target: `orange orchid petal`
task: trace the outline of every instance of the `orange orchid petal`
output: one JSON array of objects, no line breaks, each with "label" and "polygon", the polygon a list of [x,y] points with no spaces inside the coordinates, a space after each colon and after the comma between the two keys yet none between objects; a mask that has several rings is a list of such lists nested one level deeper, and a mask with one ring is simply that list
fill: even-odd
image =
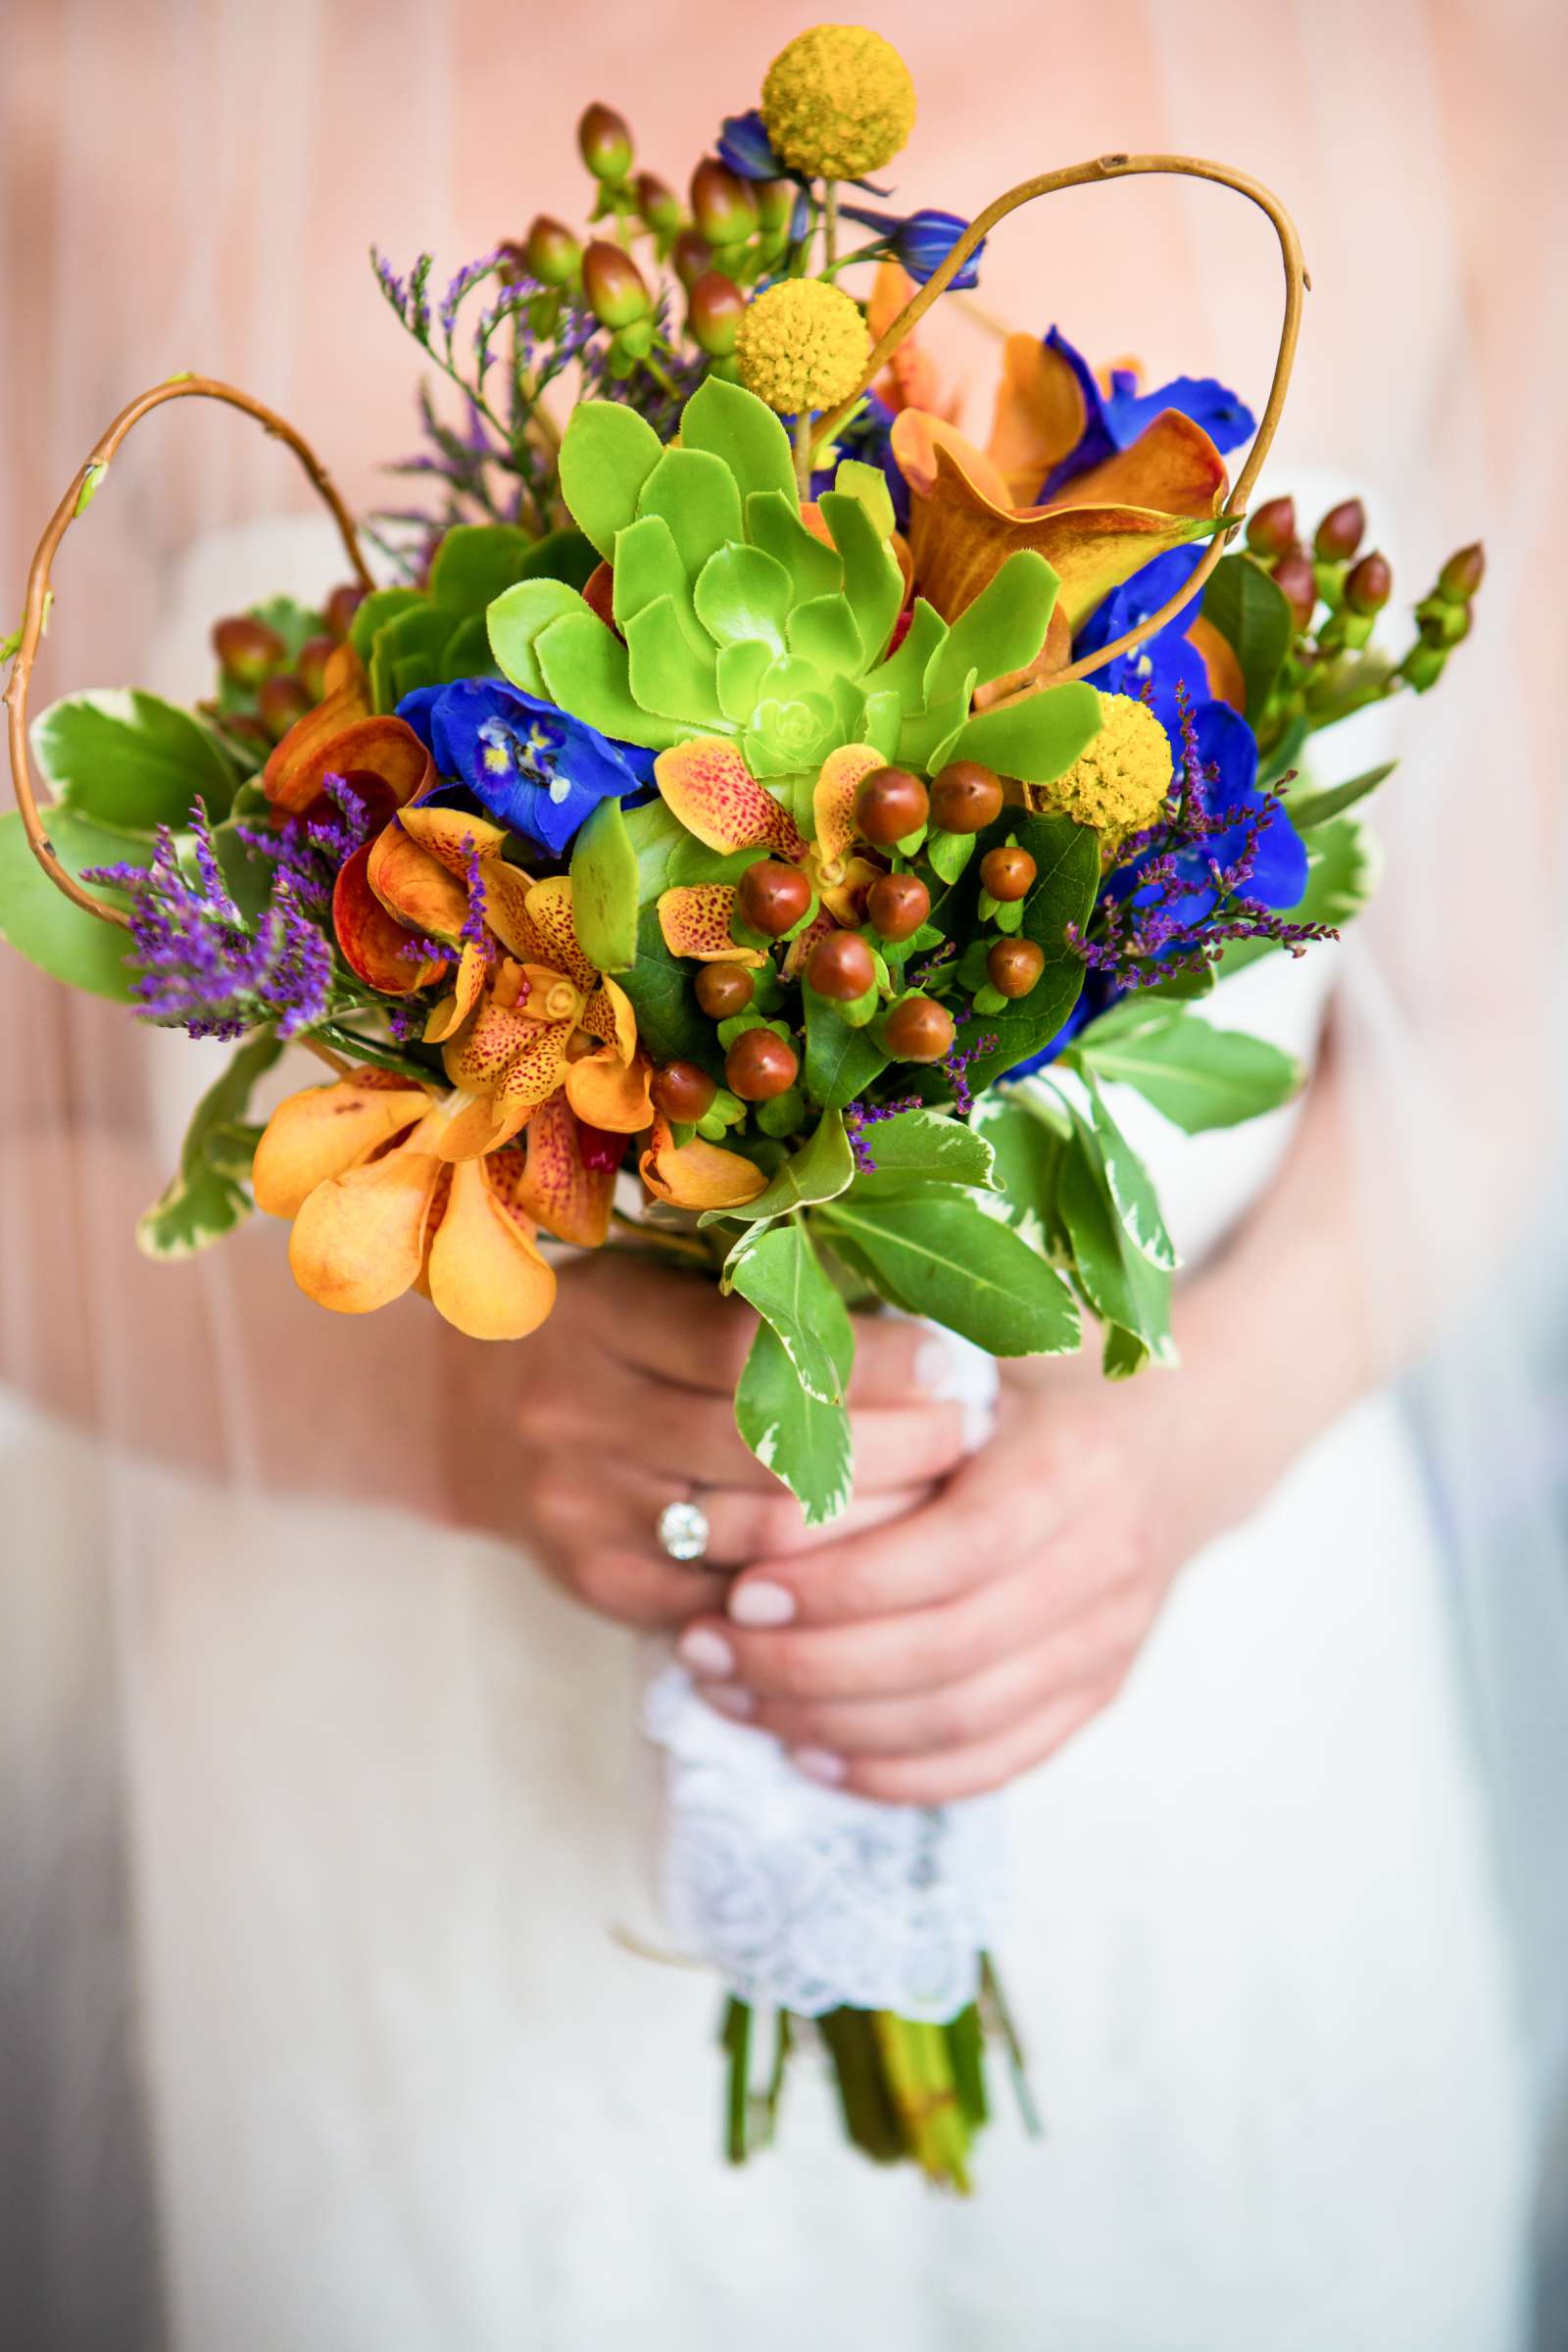
[{"label": "orange orchid petal", "polygon": [[407,834],[451,874],[466,882],[472,859],[489,860],[498,858],[506,839],[505,829],[486,819],[453,808],[425,805],[404,808],[399,820]]},{"label": "orange orchid petal", "polygon": [[521,1223],[494,1194],[484,1159],[469,1159],[453,1167],[450,1197],[429,1248],[426,1271],[431,1299],[446,1321],[470,1338],[495,1341],[524,1338],[546,1321],[555,1301],[557,1278]]},{"label": "orange orchid petal", "polygon": [[583,991],[552,964],[528,962],[512,966],[511,978],[518,984],[514,998],[509,998],[516,1012],[532,1022],[564,1023],[573,1028],[580,1024],[585,1008]]},{"label": "orange orchid petal", "polygon": [[438,1109],[421,1120],[405,1142],[383,1156],[318,1183],[296,1214],[290,1241],[290,1265],[299,1287],[318,1303],[336,1312],[356,1314],[373,1311],[406,1293],[419,1278],[423,1261],[425,1235],[441,1166],[432,1146],[445,1114]]},{"label": "orange orchid petal", "polygon": [[660,924],[665,945],[671,955],[703,961],[725,960],[758,969],[767,961],[764,950],[735,944],[729,933],[738,894],[732,885],[713,883],[674,887],[662,893],[657,902]]},{"label": "orange orchid petal", "polygon": [[661,753],[655,762],[656,779],[664,802],[688,832],[710,849],[723,853],[766,846],[793,862],[804,857],[807,846],[787,809],[765,787],[752,776],[738,748],[725,738],[698,737]]},{"label": "orange orchid petal", "polygon": [[1239,712],[1246,713],[1246,684],[1239,660],[1228,640],[1199,612],[1187,625],[1187,635],[1202,660],[1213,697],[1226,703]]},{"label": "orange orchid petal", "polygon": [[568,874],[561,874],[533,883],[527,892],[525,904],[528,919],[544,945],[544,959],[568,977],[585,998],[591,995],[600,981],[596,968],[583,954],[577,940],[572,907],[572,884]]},{"label": "orange orchid petal", "polygon": [[858,927],[863,919],[865,896],[884,870],[863,857],[853,857],[847,860],[838,881],[820,880],[821,902],[841,927]]},{"label": "orange orchid petal", "polygon": [[669,1123],[661,1116],[654,1121],[651,1144],[641,1156],[640,1167],[645,1186],[658,1198],[682,1208],[699,1209],[742,1206],[759,1197],[767,1184],[762,1171],[741,1155],[696,1138],[678,1150],[673,1145]]},{"label": "orange orchid petal", "polygon": [[1083,507],[1126,507],[1152,510],[1164,514],[1206,519],[1218,513],[1224,501],[1228,479],[1222,457],[1202,428],[1180,412],[1172,410],[1160,413],[1130,445],[1073,479],[1041,510],[1048,513]]},{"label": "orange orchid petal", "polygon": [[528,916],[527,902],[534,878],[497,857],[482,860],[479,877],[484,896],[484,922],[511,955],[527,963],[548,961],[551,946]]},{"label": "orange orchid petal", "polygon": [[[327,775],[373,778],[385,787],[395,808],[411,801],[434,781],[434,770],[428,750],[406,722],[391,715],[356,716],[347,724],[339,723],[335,730],[316,736],[278,771],[273,784],[263,783],[274,807],[294,813],[303,812],[322,794]],[[296,724],[306,725],[311,715]]]},{"label": "orange orchid petal", "polygon": [[613,1046],[620,1060],[629,1060],[636,1049],[637,1039],[635,1011],[630,1000],[612,976],[606,974],[580,1016],[582,1027],[605,1044]]},{"label": "orange orchid petal", "polygon": [[858,788],[865,776],[884,763],[882,754],[870,745],[855,744],[837,748],[823,763],[813,790],[813,814],[816,858],[820,871],[826,872],[845,858],[856,836],[855,808]]},{"label": "orange orchid petal", "polygon": [[573,1110],[588,1124],[612,1133],[630,1134],[644,1130],[651,1122],[650,1064],[645,1055],[622,1058],[613,1048],[608,1047],[567,1065],[564,1088]]},{"label": "orange orchid petal", "polygon": [[840,926],[832,911],[824,904],[810,923],[789,943],[781,968],[783,977],[787,980],[798,978],[811,952],[820,941]]},{"label": "orange orchid petal", "polygon": [[542,1104],[528,1126],[525,1161],[512,1192],[514,1205],[561,1240],[584,1248],[601,1248],[608,1235],[617,1172],[616,1167],[585,1167],[579,1146],[578,1122],[566,1094],[557,1094]]},{"label": "orange orchid petal", "polygon": [[366,873],[369,888],[388,914],[416,935],[456,941],[468,916],[468,893],[466,885],[405,830],[401,817],[388,824],[368,847]]},{"label": "orange orchid petal", "polygon": [[[569,1020],[554,1022],[529,1016],[526,999],[515,1004],[500,1004],[492,991],[463,1033],[444,1047],[443,1061],[451,1084],[462,1093],[495,1096],[509,1080],[515,1064],[530,1072],[557,1071],[564,1065],[566,1041],[575,1025],[575,1012]],[[553,1089],[558,1077],[552,1076],[549,1084],[541,1084],[531,1099],[537,1102]]]},{"label": "orange orchid petal", "polygon": [[435,959],[418,957],[409,952],[416,946],[415,934],[388,911],[372,888],[368,874],[376,844],[367,842],[351,855],[340,870],[333,888],[332,918],[336,939],[346,961],[361,980],[383,994],[408,995],[440,977],[445,965]]},{"label": "orange orchid petal", "polygon": [[987,454],[1008,482],[1010,504],[1026,507],[1036,500],[1052,468],[1077,446],[1087,423],[1085,400],[1074,370],[1062,354],[1034,336],[1009,334],[1004,347],[1002,374]]},{"label": "orange orchid petal", "polygon": [[412,1126],[428,1111],[430,1099],[424,1089],[401,1083],[389,1074],[366,1072],[320,1087],[307,1089],[286,1099],[273,1112],[257,1147],[253,1169],[253,1188],[257,1205],[269,1214],[292,1220],[318,1184],[348,1169],[402,1129]]},{"label": "orange orchid petal", "polygon": [[473,1011],[482,993],[488,970],[488,962],[483,949],[473,942],[465,942],[457,972],[454,990],[437,1004],[428,1017],[423,1034],[425,1044],[440,1044],[450,1040]]}]

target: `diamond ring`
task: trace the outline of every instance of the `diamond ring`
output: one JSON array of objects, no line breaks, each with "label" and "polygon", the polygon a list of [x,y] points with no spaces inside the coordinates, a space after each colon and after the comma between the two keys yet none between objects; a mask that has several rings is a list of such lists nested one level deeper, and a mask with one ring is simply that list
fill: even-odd
[{"label": "diamond ring", "polygon": [[696,1501],[678,1500],[667,1504],[660,1514],[657,1524],[657,1538],[661,1547],[671,1559],[684,1562],[701,1559],[707,1552],[710,1537],[710,1527],[707,1514]]}]

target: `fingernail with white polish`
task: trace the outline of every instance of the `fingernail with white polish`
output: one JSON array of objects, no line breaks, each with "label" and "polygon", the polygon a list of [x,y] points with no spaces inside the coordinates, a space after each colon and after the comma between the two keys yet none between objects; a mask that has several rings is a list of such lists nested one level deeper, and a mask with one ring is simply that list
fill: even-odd
[{"label": "fingernail with white polish", "polygon": [[916,1352],[913,1369],[914,1379],[918,1388],[929,1396],[939,1398],[951,1395],[957,1368],[957,1361],[954,1351],[943,1339],[933,1336],[922,1342]]},{"label": "fingernail with white polish", "polygon": [[733,1622],[749,1628],[775,1628],[791,1622],[797,1615],[796,1597],[786,1589],[766,1579],[737,1584],[732,1590],[728,1599],[728,1613]]},{"label": "fingernail with white polish", "polygon": [[975,1453],[989,1444],[995,1432],[996,1420],[995,1410],[992,1403],[970,1399],[964,1403],[962,1409],[962,1443],[965,1453]]},{"label": "fingernail with white polish", "polygon": [[707,1627],[695,1627],[683,1634],[677,1645],[677,1656],[697,1675],[711,1678],[727,1678],[734,1674],[736,1661],[731,1645],[720,1634]]},{"label": "fingernail with white polish", "polygon": [[702,1695],[707,1703],[724,1715],[737,1720],[747,1720],[755,1711],[757,1702],[753,1693],[742,1686],[734,1684],[721,1684],[703,1688]]},{"label": "fingernail with white polish", "polygon": [[847,1767],[842,1757],[828,1750],[808,1746],[790,1750],[791,1760],[797,1770],[809,1779],[828,1786],[838,1786],[846,1777]]}]

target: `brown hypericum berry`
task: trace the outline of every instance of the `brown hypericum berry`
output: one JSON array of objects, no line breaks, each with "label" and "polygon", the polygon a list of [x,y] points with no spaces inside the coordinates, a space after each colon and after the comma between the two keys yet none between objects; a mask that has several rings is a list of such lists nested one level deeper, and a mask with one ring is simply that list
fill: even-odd
[{"label": "brown hypericum berry", "polygon": [[1479,591],[1485,572],[1485,551],[1481,543],[1475,543],[1451,555],[1439,576],[1439,592],[1447,602],[1468,603]]},{"label": "brown hypericum berry", "polygon": [[258,691],[257,706],[259,717],[274,741],[279,740],[297,720],[313,708],[312,698],[303,684],[294,676],[273,676],[265,680]]},{"label": "brown hypericum berry", "polygon": [[635,262],[621,247],[597,238],[584,251],[582,266],[584,291],[590,307],[601,323],[618,330],[652,314],[654,304],[647,285]]},{"label": "brown hypericum berry", "polygon": [[714,267],[714,253],[709,242],[694,229],[685,229],[676,236],[671,252],[671,261],[677,276],[689,292],[699,277]]},{"label": "brown hypericum berry", "polygon": [[279,669],[286,659],[286,646],[276,631],[252,615],[233,615],[220,620],[213,629],[212,642],[222,670],[236,682],[256,685]]},{"label": "brown hypericum berry", "polygon": [[1036,941],[1022,938],[1004,938],[995,943],[987,954],[986,966],[991,985],[1008,999],[1022,998],[1031,992],[1040,978],[1045,962],[1044,951]]},{"label": "brown hypericum berry", "polygon": [[738,909],[743,922],[753,930],[775,939],[793,928],[808,910],[811,894],[809,881],[799,867],[775,859],[761,859],[747,869],[738,886]]},{"label": "brown hypericum berry", "polygon": [[752,972],[742,965],[725,962],[715,962],[703,966],[696,979],[695,991],[701,1009],[714,1020],[726,1019],[748,1008],[754,999],[756,983]]},{"label": "brown hypericum berry", "polygon": [[856,803],[856,820],[862,838],[877,847],[890,847],[913,832],[927,821],[930,801],[924,782],[911,772],[895,766],[882,766],[871,771],[858,786]]},{"label": "brown hypericum berry", "polygon": [[312,637],[302,646],[295,664],[296,674],[305,688],[313,704],[318,703],[324,697],[326,664],[336,649],[334,640],[327,636]]},{"label": "brown hypericum berry", "polygon": [[1359,499],[1350,499],[1333,508],[1320,522],[1314,537],[1314,552],[1323,562],[1344,562],[1353,556],[1365,532],[1366,522],[1365,509]]},{"label": "brown hypericum berry", "polygon": [[718,270],[706,270],[694,282],[690,290],[687,320],[693,340],[710,357],[727,357],[734,350],[740,322],[748,307],[745,295],[733,280]]},{"label": "brown hypericum berry", "polygon": [[565,286],[580,270],[583,246],[566,224],[554,217],[541,214],[535,218],[528,230],[523,250],[527,270],[544,287]]},{"label": "brown hypericum berry", "polygon": [[1000,815],[1004,803],[1002,784],[996,772],[976,761],[960,760],[946,766],[934,781],[931,792],[932,822],[942,830],[961,834],[977,834]]},{"label": "brown hypericum berry", "polygon": [[339,642],[347,638],[355,615],[368,591],[353,582],[336,587],[328,598],[323,613],[326,632]]},{"label": "brown hypericum berry", "polygon": [[1246,532],[1247,544],[1253,553],[1267,560],[1284,555],[1296,548],[1297,529],[1294,500],[1287,496],[1266,502],[1250,516]]},{"label": "brown hypericum berry", "polygon": [[1316,576],[1311,561],[1303,555],[1293,553],[1285,556],[1274,566],[1273,575],[1275,582],[1287,599],[1298,626],[1303,629],[1309,623],[1317,602]]},{"label": "brown hypericum berry", "polygon": [[655,1106],[673,1122],[694,1123],[702,1119],[711,1106],[717,1091],[716,1081],[698,1065],[687,1060],[675,1059],[663,1064],[656,1070],[650,1082],[650,1094]]},{"label": "brown hypericum berry", "polygon": [[1032,887],[1038,872],[1037,862],[1031,854],[1016,846],[1004,846],[988,852],[981,860],[980,876],[983,887],[997,902],[1009,903],[1023,899]]},{"label": "brown hypericum berry", "polygon": [[1351,610],[1363,615],[1375,614],[1388,604],[1393,592],[1393,572],[1388,561],[1379,551],[1371,551],[1352,566],[1345,581],[1345,597]]},{"label": "brown hypericum berry", "polygon": [[758,204],[751,184],[730,172],[717,158],[707,158],[696,167],[690,185],[691,208],[698,231],[714,247],[727,247],[751,236],[758,224]]},{"label": "brown hypericum berry", "polygon": [[912,872],[883,875],[871,886],[867,896],[866,910],[871,923],[882,938],[894,943],[909,939],[925,923],[930,911],[930,893],[924,881]]},{"label": "brown hypericum berry", "polygon": [[645,171],[638,173],[633,184],[634,197],[640,217],[648,226],[657,230],[673,230],[680,224],[681,207],[673,190],[656,174]]},{"label": "brown hypericum berry", "polygon": [[607,105],[597,102],[587,107],[579,120],[577,132],[579,149],[583,162],[596,178],[612,184],[624,181],[631,166],[633,155],[631,132],[623,117]]},{"label": "brown hypericum berry", "polygon": [[815,994],[830,1000],[848,1003],[861,999],[875,983],[876,969],[871,949],[859,933],[843,928],[829,933],[814,946],[806,965],[806,978]]},{"label": "brown hypericum berry", "polygon": [[727,1053],[725,1067],[726,1081],[731,1091],[744,1101],[754,1102],[767,1102],[785,1094],[795,1083],[799,1070],[799,1058],[790,1044],[771,1029],[760,1027],[743,1031]]},{"label": "brown hypericum berry", "polygon": [[884,1032],[885,1044],[895,1058],[914,1062],[934,1062],[942,1060],[952,1048],[956,1032],[953,1016],[945,1006],[930,998],[916,995],[906,998],[889,1015]]}]

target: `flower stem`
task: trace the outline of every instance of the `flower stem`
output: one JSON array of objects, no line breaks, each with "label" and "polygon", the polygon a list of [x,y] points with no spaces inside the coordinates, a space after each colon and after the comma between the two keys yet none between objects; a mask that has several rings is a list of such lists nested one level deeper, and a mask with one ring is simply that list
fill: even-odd
[{"label": "flower stem", "polygon": [[825,270],[831,270],[836,260],[838,236],[838,182],[833,179],[826,179],[823,188],[823,257]]},{"label": "flower stem", "polygon": [[812,466],[812,438],[813,416],[809,410],[803,410],[796,419],[794,429],[794,454],[799,493],[804,504],[809,502]]}]

